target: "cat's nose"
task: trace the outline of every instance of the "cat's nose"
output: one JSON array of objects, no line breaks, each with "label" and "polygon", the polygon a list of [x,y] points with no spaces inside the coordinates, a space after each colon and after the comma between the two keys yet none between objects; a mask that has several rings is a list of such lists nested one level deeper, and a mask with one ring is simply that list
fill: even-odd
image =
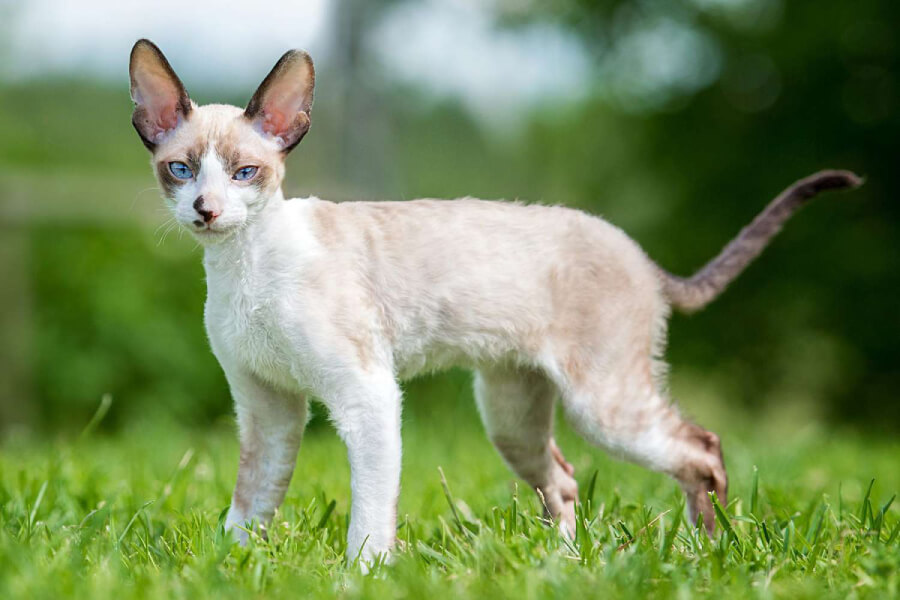
[{"label": "cat's nose", "polygon": [[219,212],[209,209],[205,204],[203,196],[202,195],[197,197],[193,204],[193,207],[202,218],[204,223],[209,224],[217,218],[220,214]]}]

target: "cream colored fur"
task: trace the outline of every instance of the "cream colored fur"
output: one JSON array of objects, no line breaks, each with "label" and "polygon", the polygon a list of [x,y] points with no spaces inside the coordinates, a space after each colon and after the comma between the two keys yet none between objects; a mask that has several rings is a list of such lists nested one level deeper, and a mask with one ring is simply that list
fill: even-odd
[{"label": "cream colored fur", "polygon": [[[725,502],[726,478],[718,437],[683,420],[663,392],[659,364],[669,307],[664,292],[665,275],[625,233],[599,218],[565,208],[478,200],[334,203],[314,198],[282,198],[283,157],[308,129],[314,76],[308,56],[288,53],[261,86],[247,110],[218,105],[198,107],[190,101],[162,54],[150,42],[140,41],[131,56],[132,92],[136,101],[135,126],[153,155],[153,164],[176,219],[202,243],[208,287],[205,320],[211,346],[226,375],[234,397],[241,442],[241,462],[227,525],[244,542],[250,522],[267,523],[285,496],[306,420],[308,398],[321,400],[347,446],[351,470],[352,501],[347,558],[368,562],[388,552],[394,543],[401,460],[399,380],[457,364],[475,370],[475,396],[490,438],[511,468],[537,490],[566,533],[574,533],[577,487],[571,468],[553,442],[553,411],[557,397],[574,428],[590,441],[619,456],[673,476],[684,486],[693,519],[701,514],[708,529],[714,526],[708,490]],[[167,165],[174,160],[197,166],[191,180],[175,181]],[[259,166],[259,174],[249,182],[233,180],[235,167]]]}]

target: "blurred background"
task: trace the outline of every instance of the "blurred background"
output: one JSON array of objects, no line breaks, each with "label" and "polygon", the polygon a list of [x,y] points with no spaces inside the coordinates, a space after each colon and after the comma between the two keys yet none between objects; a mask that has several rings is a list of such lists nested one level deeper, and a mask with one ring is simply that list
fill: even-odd
[{"label": "blurred background", "polygon": [[[334,200],[474,196],[562,204],[602,215],[628,232],[666,269],[687,275],[707,261],[779,191],[800,177],[827,166],[853,169],[867,178],[864,189],[824,197],[802,213],[722,298],[700,315],[672,318],[669,354],[675,396],[691,410],[699,397],[746,414],[793,406],[789,417],[892,433],[900,429],[900,204],[896,195],[900,131],[900,4],[892,0],[792,2],[785,0],[422,0],[318,0],[257,3],[83,0],[0,1],[0,431],[80,431],[107,393],[114,401],[102,427],[113,430],[161,415],[195,426],[228,420],[231,409],[226,384],[205,339],[201,316],[205,290],[200,249],[187,236],[170,229],[145,150],[131,127],[127,59],[134,40],[148,36],[162,48],[195,101],[244,104],[279,56],[289,47],[307,48],[317,63],[317,89],[311,132],[289,158],[286,196],[315,195]],[[468,375],[458,372],[418,381],[408,388],[407,414],[424,416],[438,403],[468,396]]]}]

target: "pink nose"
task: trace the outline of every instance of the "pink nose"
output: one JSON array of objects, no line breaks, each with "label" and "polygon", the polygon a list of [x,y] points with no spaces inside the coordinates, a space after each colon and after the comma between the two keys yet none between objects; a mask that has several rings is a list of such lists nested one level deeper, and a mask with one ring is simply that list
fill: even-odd
[{"label": "pink nose", "polygon": [[204,223],[209,224],[215,220],[221,213],[206,208],[203,197],[202,195],[197,197],[193,204],[193,207],[202,218]]}]

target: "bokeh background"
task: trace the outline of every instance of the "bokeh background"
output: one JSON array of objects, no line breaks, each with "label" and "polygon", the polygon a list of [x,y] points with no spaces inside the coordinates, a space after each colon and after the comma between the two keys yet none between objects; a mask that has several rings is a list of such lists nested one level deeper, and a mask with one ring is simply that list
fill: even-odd
[{"label": "bokeh background", "polygon": [[[756,264],[704,313],[672,319],[670,346],[674,393],[691,412],[703,401],[744,416],[780,410],[787,430],[811,421],[890,435],[900,429],[900,203],[896,193],[900,130],[900,4],[892,0],[622,0],[426,0],[422,1],[320,0],[258,3],[83,0],[0,1],[0,432],[79,432],[107,394],[114,400],[101,426],[111,431],[160,417],[198,428],[231,418],[226,383],[207,346],[202,323],[204,283],[200,248],[170,226],[143,147],[131,128],[127,68],[129,48],[138,37],[150,37],[163,49],[195,101],[243,104],[286,48],[305,47],[317,61],[318,85],[311,132],[289,158],[286,193],[338,200],[473,196],[561,204],[600,214],[628,231],[660,265],[686,275],[708,260],[782,188],[801,176],[828,166],[854,169],[868,180],[860,191],[823,197],[795,219]],[[465,372],[419,379],[407,389],[410,419],[426,419],[439,403],[455,402],[473,415]]]}]

